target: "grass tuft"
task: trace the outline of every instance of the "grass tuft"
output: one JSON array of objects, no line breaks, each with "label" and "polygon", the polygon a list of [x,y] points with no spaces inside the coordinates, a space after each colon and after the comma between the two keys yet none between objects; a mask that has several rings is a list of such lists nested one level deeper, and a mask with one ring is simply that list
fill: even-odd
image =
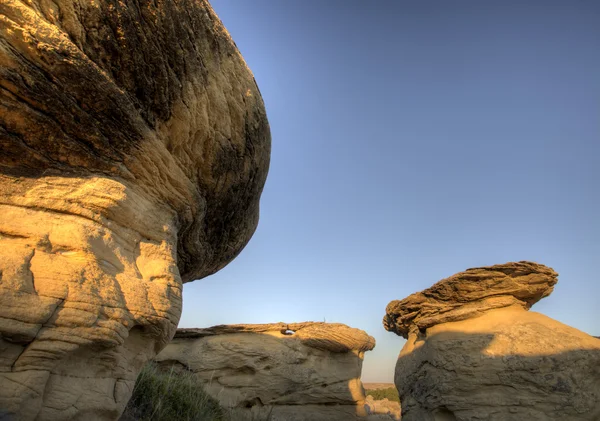
[{"label": "grass tuft", "polygon": [[132,397],[128,404],[120,421],[222,421],[223,413],[217,402],[205,393],[192,372],[185,370],[176,370],[172,368],[167,371],[161,370],[156,363],[149,363],[143,368],[136,381]]},{"label": "grass tuft", "polygon": [[365,395],[370,395],[376,400],[381,400],[385,398],[391,401],[400,402],[399,395],[397,389],[393,387],[388,387],[390,388],[367,390]]}]

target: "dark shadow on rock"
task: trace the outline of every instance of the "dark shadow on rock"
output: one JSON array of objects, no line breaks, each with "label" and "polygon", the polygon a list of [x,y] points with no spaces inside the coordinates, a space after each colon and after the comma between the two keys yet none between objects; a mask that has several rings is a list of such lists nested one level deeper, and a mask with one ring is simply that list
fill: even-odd
[{"label": "dark shadow on rock", "polygon": [[[397,363],[395,380],[401,399],[403,421],[456,421],[477,420],[502,421],[536,421],[557,420],[600,421],[600,342],[595,350],[593,344],[587,349],[572,349],[557,353],[533,352],[523,355],[509,352],[500,353],[497,341],[503,339],[495,334],[475,334],[452,331],[436,333],[428,336],[425,341],[417,341],[412,352],[403,352]],[[538,345],[534,338],[520,337],[516,331],[517,341],[530,341],[526,345],[533,349]],[[539,338],[539,346],[543,349],[543,342],[553,338]]]}]

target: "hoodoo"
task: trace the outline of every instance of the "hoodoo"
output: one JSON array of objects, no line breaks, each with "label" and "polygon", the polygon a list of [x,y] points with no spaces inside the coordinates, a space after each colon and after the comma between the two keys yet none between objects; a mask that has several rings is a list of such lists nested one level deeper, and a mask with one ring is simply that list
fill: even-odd
[{"label": "hoodoo", "polygon": [[466,270],[441,281],[430,288],[388,305],[383,323],[385,328],[408,339],[398,358],[395,373],[395,383],[400,395],[403,421],[464,421],[478,419],[494,421],[600,420],[600,340],[538,313],[527,311],[534,303],[550,294],[557,281],[557,273],[545,266],[530,262],[518,262]]},{"label": "hoodoo", "polygon": [[178,329],[174,339],[156,358],[160,365],[189,370],[193,372],[205,391],[219,402],[232,421],[273,419],[303,421],[391,420],[388,416],[369,415],[366,407],[364,390],[360,379],[364,354],[375,346],[375,340],[363,331],[342,324],[314,322],[292,324],[226,325],[203,329]]},{"label": "hoodoo", "polygon": [[51,2],[6,0],[0,3],[0,418],[24,420],[116,420],[127,403],[139,369],[168,343],[174,334],[181,312],[182,284],[214,273],[236,257],[251,237],[258,223],[259,200],[268,170],[270,150],[270,132],[260,91],[236,46],[206,0],[189,0],[157,2],[56,0]]}]

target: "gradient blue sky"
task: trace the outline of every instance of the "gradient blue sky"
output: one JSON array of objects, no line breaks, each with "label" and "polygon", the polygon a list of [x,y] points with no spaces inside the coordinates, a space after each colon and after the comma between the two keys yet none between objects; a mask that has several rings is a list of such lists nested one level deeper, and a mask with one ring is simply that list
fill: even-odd
[{"label": "gradient blue sky", "polygon": [[392,381],[395,362],[404,340],[384,330],[381,323],[387,303],[428,287],[439,280],[470,267],[528,259],[551,266],[561,274],[553,295],[534,306],[535,310],[594,335],[600,335],[600,164],[600,1],[351,1],[213,0],[213,5],[253,71],[265,101],[273,138],[271,168],[262,199],[260,227],[242,254],[218,274],[184,286],[183,327],[206,327],[214,324],[313,321],[341,322],[364,330],[376,338],[377,348],[365,356],[363,381]]}]

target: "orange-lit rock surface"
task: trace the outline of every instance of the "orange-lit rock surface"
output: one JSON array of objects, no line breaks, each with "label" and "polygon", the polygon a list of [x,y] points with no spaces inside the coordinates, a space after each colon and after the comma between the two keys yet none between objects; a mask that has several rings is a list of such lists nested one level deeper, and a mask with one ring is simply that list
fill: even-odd
[{"label": "orange-lit rock surface", "polygon": [[174,339],[156,358],[160,365],[192,370],[210,396],[218,400],[232,420],[264,420],[347,421],[366,416],[364,391],[360,378],[364,353],[375,346],[375,340],[364,332],[342,324],[308,322],[295,324],[232,325],[218,326],[206,329],[178,329]]},{"label": "orange-lit rock surface", "polygon": [[255,230],[258,220],[258,206],[269,163],[270,135],[263,102],[252,75],[237,48],[208,3],[201,0],[170,2],[43,0],[0,2],[0,418],[24,420],[65,420],[116,419],[126,404],[139,369],[168,343],[175,332],[181,311],[182,283],[205,277],[223,267],[239,253]]},{"label": "orange-lit rock surface", "polygon": [[404,300],[390,302],[384,321],[385,328],[409,338],[400,354],[395,370],[395,383],[400,395],[403,421],[458,421],[475,420],[508,421],[580,420],[593,421],[600,419],[600,340],[541,314],[527,311],[534,302],[550,294],[558,276],[551,268],[530,262],[520,262],[468,270],[441,281],[425,291],[412,295]]}]

